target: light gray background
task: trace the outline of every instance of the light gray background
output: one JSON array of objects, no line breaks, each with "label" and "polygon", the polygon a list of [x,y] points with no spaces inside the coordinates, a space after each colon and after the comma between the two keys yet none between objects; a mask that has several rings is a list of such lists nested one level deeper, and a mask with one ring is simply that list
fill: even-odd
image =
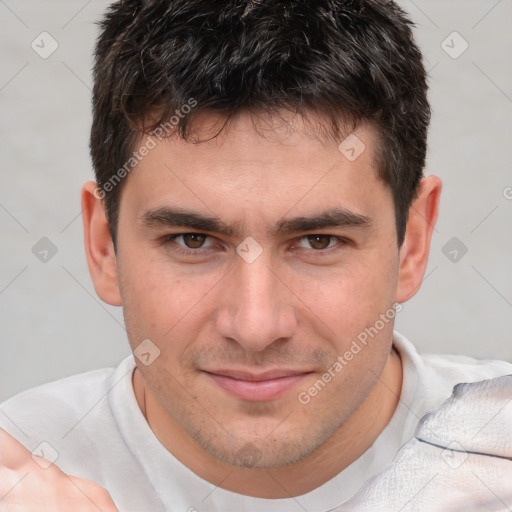
[{"label": "light gray background", "polygon": [[[28,387],[93,368],[114,365],[130,352],[120,310],[102,303],[95,295],[84,257],[80,206],[80,188],[83,182],[93,178],[87,147],[91,118],[90,114],[92,50],[97,31],[94,23],[109,4],[104,0],[0,0],[0,129],[1,141],[0,234],[2,241],[0,273],[0,400]],[[512,360],[512,221],[512,188],[511,155],[512,136],[512,0],[406,0],[399,2],[417,24],[416,34],[429,67],[433,116],[426,174],[438,174],[444,181],[442,206],[425,281],[419,294],[405,305],[396,327],[417,344],[420,351],[464,354]],[[59,48],[47,59],[41,58],[30,46],[46,30],[58,42]],[[59,250],[46,264],[38,260],[31,249],[42,237],[48,237]],[[469,251],[454,264],[441,250],[452,237],[457,237]],[[455,60],[444,51],[442,41],[452,54],[461,50],[463,41],[451,32],[456,31],[470,44],[467,50]]]}]

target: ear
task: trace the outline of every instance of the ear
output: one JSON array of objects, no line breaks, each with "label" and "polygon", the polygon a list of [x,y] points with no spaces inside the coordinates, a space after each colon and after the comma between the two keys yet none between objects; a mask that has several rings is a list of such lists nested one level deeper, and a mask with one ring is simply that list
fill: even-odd
[{"label": "ear", "polygon": [[89,270],[97,295],[105,302],[114,306],[121,306],[121,301],[118,283],[116,255],[108,225],[104,204],[98,193],[98,188],[95,182],[89,181],[83,185],[81,196],[82,214],[84,233],[84,243]]},{"label": "ear", "polygon": [[422,179],[417,197],[410,206],[404,242],[400,250],[400,263],[397,296],[397,301],[401,303],[406,301],[413,297],[420,288],[427,265],[432,235],[438,217],[440,198],[442,186],[441,180],[436,176],[430,176]]}]

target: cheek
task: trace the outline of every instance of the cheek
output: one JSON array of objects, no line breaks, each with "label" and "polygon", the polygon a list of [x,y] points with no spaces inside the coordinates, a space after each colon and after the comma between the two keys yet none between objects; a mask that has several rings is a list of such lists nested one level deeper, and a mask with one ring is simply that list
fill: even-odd
[{"label": "cheek", "polygon": [[[211,276],[190,276],[185,273],[177,271],[170,265],[149,257],[145,258],[126,260],[120,267],[120,284],[124,315],[129,339],[133,349],[144,339],[149,338],[159,347],[163,356],[172,346],[175,352],[180,352],[186,343],[195,336],[207,318],[206,308],[209,302],[205,298],[217,281]],[[125,268],[129,272],[122,272]]]},{"label": "cheek", "polygon": [[[329,272],[322,268],[313,275],[305,275],[295,278],[293,285],[293,290],[303,303],[303,314],[309,316],[313,322],[319,325],[323,324],[329,338],[339,340],[341,350],[346,341],[355,337],[364,329],[373,326],[380,318],[383,313],[393,317],[393,310],[389,312],[395,301],[396,294],[397,274],[393,260],[381,258],[373,261],[357,261]],[[386,326],[393,323],[388,320]],[[379,323],[380,330],[385,330]]]}]

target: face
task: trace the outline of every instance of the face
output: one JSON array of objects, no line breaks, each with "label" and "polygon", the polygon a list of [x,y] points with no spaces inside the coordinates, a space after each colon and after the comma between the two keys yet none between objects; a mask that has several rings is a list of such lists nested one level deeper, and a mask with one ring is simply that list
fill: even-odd
[{"label": "face", "polygon": [[[279,466],[300,460],[324,442],[370,394],[389,357],[393,324],[389,311],[396,298],[399,261],[391,190],[378,178],[373,151],[377,140],[370,126],[360,126],[354,133],[367,147],[357,159],[340,151],[337,143],[318,139],[297,119],[290,126],[273,119],[268,131],[256,130],[249,114],[239,116],[216,138],[196,145],[176,139],[158,141],[128,177],[121,195],[117,247],[117,271],[127,331],[133,351],[146,339],[151,340],[151,365],[136,360],[147,387],[164,412],[170,428],[182,429],[214,457],[230,464],[266,467]],[[195,123],[197,130],[207,130],[209,119],[205,115]],[[375,333],[363,345],[364,332]]]}]

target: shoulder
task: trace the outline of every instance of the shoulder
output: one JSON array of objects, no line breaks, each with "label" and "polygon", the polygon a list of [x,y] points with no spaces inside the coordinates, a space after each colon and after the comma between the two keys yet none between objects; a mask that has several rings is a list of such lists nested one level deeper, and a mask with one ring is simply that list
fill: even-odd
[{"label": "shoulder", "polygon": [[404,362],[404,366],[414,366],[420,380],[428,380],[430,387],[443,384],[450,386],[450,395],[454,386],[460,383],[476,382],[512,374],[512,363],[500,360],[486,359],[481,359],[460,355],[438,354],[419,354],[413,344],[402,335],[395,331],[393,342]]},{"label": "shoulder", "polygon": [[512,434],[510,428],[512,421],[512,374],[474,382],[457,384],[453,393],[439,408],[425,415],[418,426],[415,438],[402,447],[391,464],[368,481],[353,498],[335,510],[339,512],[385,512],[392,510],[412,511],[417,510],[468,510],[483,512],[502,509],[503,502],[512,500]]},{"label": "shoulder", "polygon": [[494,379],[512,374],[512,364],[505,361],[488,359],[479,359],[463,356],[430,354],[420,355],[422,361],[424,373],[423,379],[426,390],[430,386],[447,386],[447,397],[452,393],[455,387],[462,383],[469,384]]},{"label": "shoulder", "polygon": [[423,354],[421,357],[425,366],[434,372],[442,374],[450,374],[459,375],[462,377],[467,376],[472,381],[491,379],[512,373],[512,363],[506,361],[490,359],[478,359],[466,356],[457,355]]},{"label": "shoulder", "polygon": [[512,424],[512,374],[470,383],[461,383],[456,385],[450,398],[445,401],[440,408],[424,416],[418,426],[416,437],[420,440],[437,446],[448,447],[452,442],[456,444],[454,449],[461,449],[466,452],[492,455],[498,457],[502,457],[512,460],[512,434],[510,428]]},{"label": "shoulder", "polygon": [[[103,388],[111,378],[114,368],[103,368],[74,375],[47,383],[39,386],[28,389],[17,394],[0,404],[0,409],[4,410],[25,405],[31,405],[35,406],[42,405],[39,401],[41,399],[55,403],[60,402],[69,404],[72,408],[81,399],[90,396],[91,391]],[[77,401],[69,399],[77,399]]]},{"label": "shoulder", "polygon": [[413,432],[418,420],[425,414],[436,409],[447,399],[451,396],[455,386],[464,383],[472,383],[484,381],[512,374],[512,364],[505,361],[486,359],[477,359],[472,357],[457,355],[431,354],[419,354],[414,346],[406,337],[395,331],[393,342],[402,360],[403,374],[403,386],[401,399],[412,413],[408,431]]},{"label": "shoulder", "polygon": [[54,381],[19,393],[0,404],[0,426],[23,443],[32,438],[35,432],[50,435],[56,431],[62,436],[76,422],[80,420],[92,411],[98,413],[102,410],[101,405],[115,384],[117,375],[123,375],[133,370],[134,364],[133,357],[129,356],[121,362],[117,368],[105,368],[86,372]]}]

